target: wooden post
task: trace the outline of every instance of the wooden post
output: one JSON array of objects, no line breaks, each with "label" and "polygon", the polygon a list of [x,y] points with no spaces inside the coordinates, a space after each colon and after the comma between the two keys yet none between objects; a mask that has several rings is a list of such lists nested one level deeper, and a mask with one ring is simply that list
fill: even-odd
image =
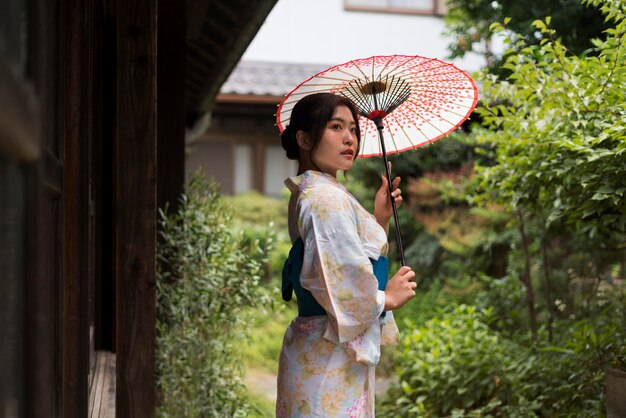
[{"label": "wooden post", "polygon": [[155,274],[156,216],[156,150],[157,144],[156,99],[156,66],[157,0],[138,0],[134,1],[118,0],[116,4],[117,26],[117,50],[115,160],[115,187],[116,309],[116,367],[116,417],[125,417],[149,418],[154,416],[155,396],[154,369],[155,353]]},{"label": "wooden post", "polygon": [[88,137],[86,126],[88,112],[85,99],[85,91],[88,87],[88,74],[84,65],[85,8],[89,2],[77,0],[68,0],[62,3],[61,23],[62,39],[60,55],[63,59],[62,97],[64,105],[63,122],[64,171],[63,182],[63,271],[63,289],[61,322],[62,376],[62,408],[64,418],[87,416],[88,393],[89,325],[88,282],[87,261],[89,256],[88,249],[87,207],[88,181]]},{"label": "wooden post", "polygon": [[63,228],[63,166],[61,162],[63,146],[57,116],[61,115],[62,103],[59,97],[58,88],[63,76],[60,72],[58,2],[32,1],[27,6],[28,34],[26,38],[28,54],[27,66],[37,98],[38,116],[32,119],[40,148],[38,161],[27,167],[25,180],[26,200],[25,216],[27,220],[25,240],[29,259],[25,266],[26,306],[26,363],[25,371],[27,387],[25,416],[39,418],[62,416],[61,388],[62,376],[55,364],[61,364],[60,330],[62,326],[60,297],[63,280]]},{"label": "wooden post", "polygon": [[185,51],[187,11],[185,0],[158,0],[159,15],[157,40],[158,46],[158,54],[157,61],[159,82],[158,87],[157,114],[158,144],[157,161],[158,176],[157,187],[157,206],[163,210],[168,202],[170,213],[177,210],[178,200],[183,191],[185,178],[185,119],[186,115],[185,100]]}]

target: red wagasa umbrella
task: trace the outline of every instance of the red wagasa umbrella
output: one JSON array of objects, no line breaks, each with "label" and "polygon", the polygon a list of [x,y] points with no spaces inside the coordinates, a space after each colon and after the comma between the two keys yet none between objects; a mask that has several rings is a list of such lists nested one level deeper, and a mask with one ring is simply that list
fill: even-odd
[{"label": "red wagasa umbrella", "polygon": [[[478,101],[478,89],[469,75],[452,64],[437,59],[419,56],[391,55],[358,59],[333,66],[314,75],[300,84],[284,97],[276,114],[278,128],[282,132],[289,123],[291,111],[297,102],[306,95],[323,92],[328,92],[344,96],[352,100],[358,108],[361,137],[359,157],[382,156],[388,181],[398,244],[402,265],[406,265],[395,203],[391,195],[392,188],[387,155],[417,148],[440,139],[456,129],[470,116]],[[388,135],[383,134],[384,129]]]}]

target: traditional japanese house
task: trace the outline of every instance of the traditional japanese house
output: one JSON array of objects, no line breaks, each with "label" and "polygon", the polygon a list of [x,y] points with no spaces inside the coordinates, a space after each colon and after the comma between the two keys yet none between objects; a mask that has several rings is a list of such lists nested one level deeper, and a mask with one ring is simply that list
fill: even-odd
[{"label": "traditional japanese house", "polygon": [[208,126],[196,135],[190,135],[187,142],[186,172],[190,172],[202,167],[206,175],[218,181],[222,194],[234,194],[253,190],[270,196],[279,197],[282,191],[284,179],[294,174],[297,170],[297,162],[285,159],[285,153],[281,145],[279,132],[275,125],[275,115],[277,106],[287,93],[302,81],[327,67],[327,65],[240,61],[221,88],[213,106]]},{"label": "traditional japanese house", "polygon": [[68,417],[107,416],[148,418],[155,415],[155,384],[154,380],[157,207],[175,203],[183,189],[185,131],[213,105],[215,95],[277,0],[210,0],[3,0],[0,6],[0,367],[0,417]]}]

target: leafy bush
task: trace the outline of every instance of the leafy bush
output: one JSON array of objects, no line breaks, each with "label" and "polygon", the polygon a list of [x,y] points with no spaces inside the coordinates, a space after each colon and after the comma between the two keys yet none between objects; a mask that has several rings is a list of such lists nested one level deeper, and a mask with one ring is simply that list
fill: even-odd
[{"label": "leafy bush", "polygon": [[161,240],[158,249],[159,268],[157,286],[157,377],[158,399],[157,417],[231,417],[246,416],[248,410],[245,391],[241,381],[241,357],[238,347],[245,344],[248,325],[246,307],[263,305],[266,299],[259,291],[260,271],[268,250],[256,239],[243,233],[233,234],[229,231],[231,211],[223,203],[214,184],[208,184],[201,175],[195,174],[189,182],[187,195],[181,198],[180,207],[176,213],[168,214],[161,213]]},{"label": "leafy bush", "polygon": [[489,310],[479,312],[472,306],[460,305],[435,317],[418,327],[407,322],[409,328],[401,341],[400,350],[396,358],[398,382],[390,388],[379,409],[382,416],[425,417],[554,417],[602,416],[605,412],[604,398],[607,367],[624,367],[626,363],[626,331],[623,304],[624,295],[623,290],[596,318],[566,324],[569,331],[566,337],[555,345],[536,347],[515,343],[492,330],[485,324],[494,318]]},{"label": "leafy bush", "polygon": [[[623,121],[626,115],[626,55],[622,52],[626,39],[626,7],[623,1],[607,0],[584,0],[587,4],[600,7],[612,25],[606,32],[606,40],[593,40],[595,56],[570,54],[550,25],[551,17],[533,22],[534,31],[542,37],[539,45],[530,45],[519,34],[506,41],[510,46],[504,68],[512,72],[506,82],[492,75],[483,75],[485,105],[477,110],[488,130],[478,132],[476,139],[483,144],[494,144],[495,166],[479,168],[478,173],[489,202],[496,201],[527,213],[544,221],[546,225],[564,223],[592,237],[601,236],[608,246],[611,239],[623,244],[623,234],[626,229],[626,205],[624,179],[626,172],[626,132]],[[507,32],[504,25],[492,24],[494,31]]]},{"label": "leafy bush", "polygon": [[[423,326],[412,329],[402,339],[397,361],[400,384],[391,387],[382,408],[381,415],[386,416],[419,417],[460,416],[461,412],[494,413],[503,402],[507,402],[513,396],[510,379],[511,370],[520,365],[514,363],[516,347],[493,332],[481,319],[484,315],[471,306],[461,305],[442,316],[431,319]],[[526,405],[519,404],[517,409],[522,412],[528,409]]]},{"label": "leafy bush", "polygon": [[526,376],[524,384],[520,389],[542,400],[542,416],[576,417],[583,416],[605,416],[606,370],[611,367],[626,369],[626,317],[623,304],[625,294],[622,289],[620,294],[593,318],[584,319],[574,324],[568,324],[568,335],[558,345],[544,347],[541,351],[541,364]]}]

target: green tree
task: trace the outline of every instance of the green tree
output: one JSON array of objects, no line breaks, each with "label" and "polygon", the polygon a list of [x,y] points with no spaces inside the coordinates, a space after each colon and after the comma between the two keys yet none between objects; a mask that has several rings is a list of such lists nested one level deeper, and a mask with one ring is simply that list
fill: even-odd
[{"label": "green tree", "polygon": [[602,15],[598,9],[587,7],[578,0],[529,0],[525,1],[511,0],[448,0],[448,12],[445,17],[447,32],[455,39],[449,47],[452,57],[462,56],[471,51],[485,55],[488,61],[493,65],[493,58],[490,47],[493,34],[489,27],[496,22],[501,22],[506,18],[511,18],[508,29],[520,35],[525,42],[530,45],[539,43],[541,38],[531,23],[536,20],[551,16],[553,28],[558,32],[563,46],[577,55],[592,47],[590,40],[601,37],[606,26]]},{"label": "green tree", "polygon": [[[475,202],[497,203],[506,207],[516,218],[524,264],[518,274],[527,289],[527,301],[532,330],[536,332],[535,303],[532,275],[533,258],[539,258],[545,266],[549,259],[548,242],[556,238],[563,241],[554,246],[587,252],[586,259],[597,266],[594,277],[603,277],[602,270],[624,260],[626,221],[625,177],[626,173],[626,45],[625,4],[614,0],[592,0],[584,3],[600,7],[614,27],[607,29],[605,40],[594,40],[594,55],[578,56],[569,52],[551,26],[551,18],[533,21],[533,29],[541,34],[540,44],[529,44],[522,34],[513,34],[507,41],[510,47],[503,67],[511,72],[505,82],[485,72],[482,76],[484,106],[478,109],[486,128],[473,131],[480,143],[492,144],[490,157],[497,163],[488,167],[479,165],[477,181],[483,193],[475,196]],[[545,298],[554,298],[550,291],[550,268],[544,268]],[[505,25],[493,24],[492,29],[497,32],[507,31]],[[552,306],[552,300],[546,300],[546,306]]]},{"label": "green tree", "polygon": [[[594,40],[596,57],[580,57],[569,53],[550,26],[551,19],[534,21],[533,27],[545,36],[539,45],[529,45],[520,34],[508,39],[512,51],[503,66],[511,71],[508,81],[501,82],[493,76],[483,74],[484,96],[489,103],[478,110],[487,128],[476,135],[479,141],[495,144],[493,157],[497,164],[479,169],[480,177],[489,197],[510,205],[513,210],[520,209],[545,216],[546,224],[562,221],[593,237],[599,234],[615,238],[605,240],[607,246],[625,245],[622,233],[626,232],[626,201],[624,197],[626,168],[626,47],[626,4],[616,2],[603,2],[605,12],[615,20],[615,27],[608,29],[606,41]],[[492,27],[498,32],[506,28],[495,23]],[[601,0],[593,0],[586,3],[599,4]]]}]

